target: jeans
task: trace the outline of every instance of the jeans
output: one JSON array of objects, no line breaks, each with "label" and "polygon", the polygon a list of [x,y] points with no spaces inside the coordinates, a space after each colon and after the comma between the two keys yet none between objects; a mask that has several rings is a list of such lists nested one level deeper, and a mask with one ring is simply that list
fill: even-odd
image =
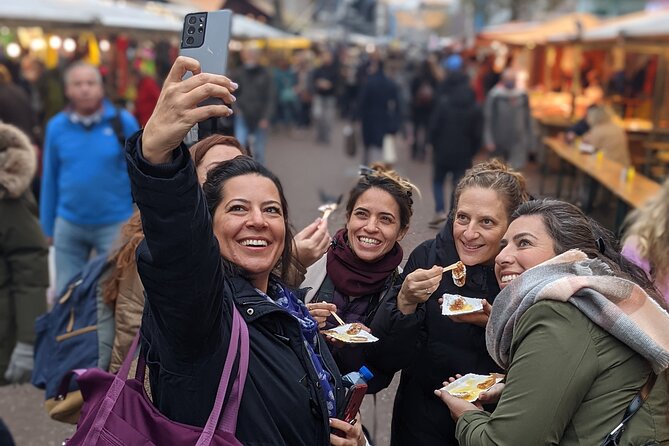
[{"label": "jeans", "polygon": [[316,95],[313,102],[312,111],[316,127],[316,134],[317,142],[326,144],[330,142],[330,138],[331,128],[336,118],[336,98],[333,96],[328,96]]},{"label": "jeans", "polygon": [[244,117],[236,114],[234,122],[234,130],[235,136],[242,146],[247,146],[249,137],[251,134],[253,137],[253,143],[251,150],[252,157],[261,164],[265,165],[265,149],[267,137],[267,129],[262,129],[258,127],[251,133]]},{"label": "jeans", "polygon": [[82,270],[90,258],[93,250],[98,254],[107,253],[115,241],[124,222],[120,222],[106,225],[79,225],[66,221],[60,217],[56,219],[54,230],[54,240],[56,271],[56,296],[60,295],[70,279]]},{"label": "jeans", "polygon": [[[440,213],[445,211],[444,182],[448,173],[449,172],[436,168],[435,167],[433,182],[433,192],[435,203],[435,212]],[[452,185],[453,184],[450,205],[451,209],[454,205],[455,195],[455,190],[459,181],[464,177],[465,170],[457,170],[451,172],[453,176]]]}]

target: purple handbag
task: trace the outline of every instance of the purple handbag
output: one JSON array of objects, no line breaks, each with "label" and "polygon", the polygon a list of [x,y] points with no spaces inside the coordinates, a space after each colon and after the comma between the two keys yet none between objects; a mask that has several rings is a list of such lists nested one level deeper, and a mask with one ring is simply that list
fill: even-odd
[{"label": "purple handbag", "polygon": [[[84,403],[77,429],[73,437],[65,442],[66,446],[93,445],[118,446],[182,445],[211,446],[242,446],[235,436],[237,417],[248,368],[249,354],[249,344],[248,327],[233,303],[233,318],[231,338],[213,409],[204,428],[187,425],[170,420],[159,412],[149,400],[144,389],[145,359],[139,355],[135,379],[126,379],[139,342],[139,332],[135,337],[127,356],[117,376],[99,369],[78,370],[71,372],[63,381],[58,395],[65,395],[69,381],[73,373],[79,375],[77,381],[84,397]],[[226,407],[221,414],[233,366],[238,353],[240,358],[238,370]]]}]

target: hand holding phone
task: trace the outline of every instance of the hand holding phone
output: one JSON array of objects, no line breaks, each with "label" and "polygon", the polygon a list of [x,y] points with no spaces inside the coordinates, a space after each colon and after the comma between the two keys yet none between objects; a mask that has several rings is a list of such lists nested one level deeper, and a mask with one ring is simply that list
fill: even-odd
[{"label": "hand holding phone", "polygon": [[214,96],[222,99],[227,105],[235,101],[233,94],[238,86],[224,76],[214,75],[204,77],[196,76],[182,81],[184,74],[188,71],[200,73],[200,66],[197,60],[185,57],[178,57],[166,78],[154,111],[146,125],[142,137],[142,154],[150,163],[157,164],[168,162],[172,160],[172,151],[177,148],[185,136],[195,124],[208,118],[232,115],[232,110],[227,106],[222,104],[199,106],[197,105],[209,97]]}]

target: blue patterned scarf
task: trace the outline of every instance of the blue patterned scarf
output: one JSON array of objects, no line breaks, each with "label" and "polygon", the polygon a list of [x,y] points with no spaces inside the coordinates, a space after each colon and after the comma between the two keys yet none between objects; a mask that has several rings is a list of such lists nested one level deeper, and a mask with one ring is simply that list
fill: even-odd
[{"label": "blue patterned scarf", "polygon": [[334,379],[324,366],[322,358],[318,350],[318,325],[312,317],[304,304],[289,290],[276,283],[270,283],[272,294],[277,297],[272,301],[292,315],[300,324],[303,340],[309,354],[320,383],[320,390],[324,399],[325,399],[330,417],[336,417],[336,405],[333,387]]}]

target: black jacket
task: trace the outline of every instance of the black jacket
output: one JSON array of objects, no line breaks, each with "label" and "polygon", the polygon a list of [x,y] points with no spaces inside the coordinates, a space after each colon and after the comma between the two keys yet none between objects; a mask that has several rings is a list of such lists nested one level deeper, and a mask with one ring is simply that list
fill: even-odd
[{"label": "black jacket", "polygon": [[[213,405],[227,350],[231,323],[231,305],[235,304],[248,324],[250,340],[250,356],[248,372],[237,423],[237,437],[244,445],[330,445],[327,406],[318,389],[319,383],[305,347],[298,321],[279,307],[260,295],[246,279],[225,274],[217,241],[213,234],[210,216],[187,149],[183,145],[174,152],[174,162],[153,167],[141,158],[140,132],[128,141],[128,164],[134,198],[140,209],[146,238],[138,249],[138,270],[146,291],[146,303],[142,323],[142,351],[147,360],[154,403],[161,412],[172,420],[198,426],[204,426]],[[320,339],[319,349],[326,367],[335,379],[336,400],[341,403],[343,394],[340,375],[324,341]]]},{"label": "black jacket", "polygon": [[483,120],[483,112],[476,102],[475,94],[469,85],[466,77],[454,76],[458,73],[453,73],[443,84],[436,107],[431,118],[429,130],[429,139],[434,149],[434,164],[445,171],[463,171],[472,166],[472,161],[482,144]]},{"label": "black jacket", "polygon": [[[377,369],[367,361],[368,352],[373,352],[376,347],[375,343],[361,345],[347,344],[341,347],[329,345],[331,351],[340,371],[344,375],[353,371],[358,371],[363,364],[371,370],[374,376],[368,383],[367,394],[374,394],[388,386],[392,380],[395,371],[389,375],[384,374],[381,370]],[[401,282],[399,273],[395,271],[390,274],[385,283],[384,288],[381,292],[355,298],[367,301],[367,306],[357,320],[365,325],[370,326],[378,309],[391,294],[396,295],[393,291]],[[330,277],[326,276],[323,282],[311,301],[316,302],[323,302],[340,304],[335,297],[335,287]],[[353,322],[348,319],[344,322]],[[342,298],[348,300],[348,296]]]},{"label": "black jacket", "polygon": [[[499,290],[491,266],[468,266],[465,286],[461,288],[455,286],[450,275],[445,275],[439,287],[425,304],[419,305],[415,314],[403,315],[396,307],[396,297],[400,287],[395,289],[395,295],[377,310],[371,329],[379,339],[373,356],[369,356],[370,364],[381,369],[386,373],[403,370],[394,405],[391,446],[417,445],[457,445],[454,435],[455,426],[447,406],[434,396],[433,390],[443,387],[441,383],[457,373],[465,374],[470,372],[484,374],[501,370],[488,355],[485,344],[485,330],[477,326],[457,323],[442,315],[438,300],[444,292],[478,298],[485,298],[492,303]],[[424,242],[411,253],[403,273],[404,277],[418,268],[427,269],[435,265],[447,266],[457,261],[458,257],[452,236],[452,219],[436,238]]]}]

